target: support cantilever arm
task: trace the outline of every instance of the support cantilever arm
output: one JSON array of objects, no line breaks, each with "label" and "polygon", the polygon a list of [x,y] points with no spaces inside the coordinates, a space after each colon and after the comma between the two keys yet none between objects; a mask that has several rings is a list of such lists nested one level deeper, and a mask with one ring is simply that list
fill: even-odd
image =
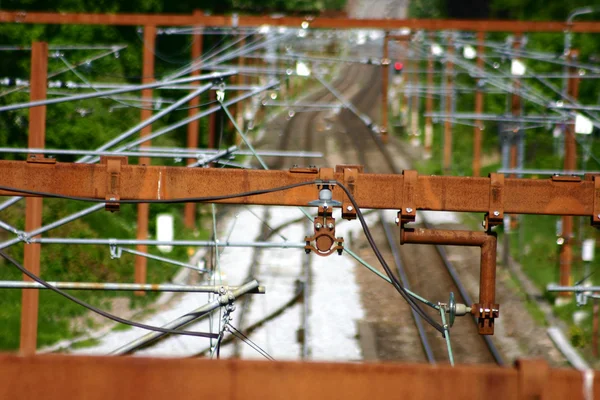
[{"label": "support cantilever arm", "polygon": [[[274,188],[318,179],[325,169],[304,168],[281,171],[218,169],[193,169],[182,167],[165,167],[122,164],[119,173],[119,196],[121,200],[162,200],[225,195]],[[598,217],[600,205],[600,188],[593,178],[582,180],[576,178],[562,179],[504,179],[501,200],[504,213],[519,214],[569,215]],[[0,161],[0,195],[31,195],[4,190],[8,187],[40,192],[48,192],[60,195],[93,198],[104,201],[107,194],[107,164],[43,163],[19,161]],[[492,199],[491,178],[427,176],[418,176],[413,189],[414,208],[423,210],[489,213],[491,204],[497,204],[497,199]],[[356,200],[362,209],[403,209],[404,175],[358,173],[354,183]],[[318,198],[317,185],[307,185],[288,190],[252,196],[215,201],[219,203],[303,206]],[[344,201],[343,194],[340,188],[333,187],[333,200]],[[332,172],[333,179],[344,182],[344,172]]]}]

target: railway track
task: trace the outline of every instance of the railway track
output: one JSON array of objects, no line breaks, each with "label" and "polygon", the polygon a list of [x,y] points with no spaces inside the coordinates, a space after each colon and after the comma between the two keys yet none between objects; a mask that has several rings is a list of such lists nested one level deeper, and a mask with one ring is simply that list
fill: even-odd
[{"label": "railway track", "polygon": [[[405,245],[401,251],[398,245],[400,241],[398,227],[383,219],[383,213],[380,213],[380,224],[384,229],[386,241],[392,253],[398,275],[405,285],[430,300],[447,301],[450,292],[457,294],[457,301],[469,304],[473,303],[458,274],[448,258],[443,246],[421,245]],[[343,133],[350,137],[355,148],[359,149],[357,162],[363,165],[368,172],[379,173],[401,173],[388,150],[370,129],[355,115],[348,110],[343,110],[340,116]],[[473,324],[464,319],[458,319],[451,332],[456,361],[466,363],[503,363],[500,353],[490,338],[477,334],[476,323]],[[447,359],[447,352],[445,344],[437,331],[422,322],[420,318],[413,312],[415,327],[423,349],[423,355],[429,363]],[[369,83],[351,101],[362,112],[369,112],[379,95],[381,75],[377,68],[367,72]]]}]

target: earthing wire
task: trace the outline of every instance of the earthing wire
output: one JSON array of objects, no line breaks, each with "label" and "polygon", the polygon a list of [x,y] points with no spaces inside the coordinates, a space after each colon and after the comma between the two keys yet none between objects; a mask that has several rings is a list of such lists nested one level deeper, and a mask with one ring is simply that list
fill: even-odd
[{"label": "earthing wire", "polygon": [[[219,54],[225,51],[241,41],[250,35],[247,36],[240,38],[224,47],[215,49],[216,45],[211,51],[210,49],[208,53],[213,52],[210,54],[206,54],[193,61],[186,66],[175,72],[167,76],[165,79],[172,79],[180,76],[185,75],[197,69],[200,69],[207,64],[207,61],[215,57]],[[227,36],[224,36],[222,40],[218,44],[224,41]],[[216,62],[220,63],[221,61]]]},{"label": "earthing wire", "polygon": [[281,237],[284,241],[288,241],[288,239],[284,235],[280,233],[270,226],[268,222],[255,213],[249,206],[245,206],[245,208],[263,224],[270,230],[275,232],[275,234]]},{"label": "earthing wire", "polygon": [[[262,195],[309,185],[318,183],[316,179],[277,187],[230,194],[201,197],[178,198],[172,199],[129,199],[111,200],[108,202],[115,203],[128,204],[151,203],[162,204],[160,203],[171,204],[194,202],[201,203],[232,199],[243,197]],[[64,199],[97,203],[106,203],[107,199],[101,199],[86,197],[71,196],[39,191],[23,189],[0,185],[0,190],[10,191],[11,192],[28,194],[36,196]]]},{"label": "earthing wire", "polygon": [[[217,230],[216,213],[216,206],[213,202],[211,205],[212,215],[213,235],[213,239],[215,242],[214,251],[215,251],[214,255],[216,271],[213,272],[213,284],[216,284],[217,278],[220,285],[222,282],[222,278],[220,264],[220,256],[218,244]],[[219,313],[219,332],[221,329],[221,322],[222,314],[220,308]],[[212,333],[213,319],[211,313],[210,324],[210,330]]]},{"label": "earthing wire", "polygon": [[[348,253],[350,256],[372,272],[391,285],[392,283],[391,279],[387,276],[379,271],[355,253],[349,249],[345,248],[344,247],[344,251]],[[405,288],[408,294],[424,304],[436,310],[440,308],[437,304],[430,301],[415,293],[410,290]]]},{"label": "earthing wire", "polygon": [[180,76],[192,71],[192,70],[197,69],[196,66],[204,64],[207,57],[210,58],[215,54],[218,54],[218,48],[226,39],[229,35],[223,35],[223,37],[214,45],[202,55],[187,65],[172,73],[171,75],[175,74],[175,76]]},{"label": "earthing wire", "polygon": [[267,353],[263,353],[263,351],[261,348],[257,347],[252,343],[251,343],[234,331],[230,331],[232,334],[234,336],[240,340],[254,350],[259,354],[265,358],[271,361],[274,361]]},{"label": "earthing wire", "polygon": [[38,276],[28,270],[7,254],[4,251],[0,250],[0,256],[2,257],[30,278],[48,289],[89,310],[94,312],[106,318],[119,323],[143,329],[157,332],[173,334],[180,334],[190,336],[205,337],[210,338],[214,334],[208,333],[187,331],[173,330],[144,324],[125,319],[97,308],[84,301],[77,298],[62,290],[57,288]]},{"label": "earthing wire", "polygon": [[247,336],[237,329],[230,323],[229,322],[228,327],[232,328],[235,332],[234,334],[236,333],[240,335],[239,338],[243,341],[250,345],[257,351],[266,358],[272,361],[277,361],[258,345],[255,343],[249,338]]},{"label": "earthing wire", "polygon": [[[540,103],[537,105],[543,106],[544,101],[547,100],[545,96],[542,95],[538,95],[539,98],[541,98]],[[582,111],[589,116],[598,123],[600,123],[600,121],[594,116],[591,113]],[[590,156],[594,161],[600,165],[600,159],[590,153]],[[564,112],[561,112],[556,109],[551,110],[563,116],[568,116],[568,113]],[[521,95],[522,90],[524,85],[528,90],[532,90],[525,85],[521,82],[521,87],[519,95]],[[576,135],[575,138],[576,142],[582,146],[583,146],[580,139],[578,139]],[[580,104],[577,101],[571,100],[570,101],[576,104]],[[562,93],[558,93],[562,96],[560,97],[566,97]],[[490,65],[489,63],[486,64]]]},{"label": "earthing wire", "polygon": [[[239,57],[247,55],[256,50],[264,47],[272,42],[276,42],[290,35],[283,35],[281,36],[276,36],[270,39],[265,40],[255,45],[249,44],[242,48],[231,52],[226,55],[222,56],[215,61],[204,65],[208,66],[212,66],[216,65],[221,64],[226,61]],[[259,39],[253,43],[261,41],[263,39]]]},{"label": "earthing wire", "polygon": [[[117,151],[125,150],[129,148],[137,145],[148,139],[148,138],[142,138],[142,140],[134,141],[126,145],[122,146]],[[175,124],[167,128],[173,129],[179,126],[185,125],[183,124],[198,118],[195,116],[192,118],[188,118]],[[8,203],[4,208],[8,207],[13,204],[17,201],[21,199],[21,197],[16,197],[0,205],[0,207]],[[169,131],[166,128],[152,134],[149,138],[157,137]],[[91,208],[92,212],[100,208],[93,206]],[[274,83],[269,83],[265,88],[271,87]],[[66,218],[61,219],[67,222],[73,221]],[[246,98],[243,96],[237,98],[239,99]],[[18,243],[20,241],[13,242],[12,244]],[[260,92],[261,91],[266,89],[260,88]],[[51,224],[46,226],[49,227],[53,225]],[[83,158],[78,161],[83,161]],[[52,229],[53,228],[49,228],[45,230]],[[212,111],[217,110],[216,108]],[[112,143],[114,144],[118,142]],[[119,139],[122,140],[123,138]]]},{"label": "earthing wire", "polygon": [[[221,101],[221,106],[231,121],[234,127],[243,140],[244,143],[248,146],[249,150],[253,153],[254,157],[258,160],[264,170],[269,170],[269,168],[260,155],[257,153],[245,134],[241,130],[225,105]],[[300,211],[312,222],[313,218],[303,207],[299,207]]]},{"label": "earthing wire", "polygon": [[[166,62],[172,64],[184,65],[189,63],[189,59],[183,60],[178,60],[174,61],[174,59],[169,59],[169,57],[163,54],[156,49],[157,45],[155,45],[153,49],[149,47],[143,38],[143,33],[137,30],[137,36],[140,41],[145,49],[149,50],[155,56],[161,60]],[[192,41],[186,45],[184,49],[176,53],[175,55],[181,55],[189,50],[193,45],[197,39],[197,37],[192,37]],[[157,33],[156,37],[160,36]]]},{"label": "earthing wire", "polygon": [[[119,48],[109,51],[85,60],[75,64],[76,66],[80,66],[87,63],[94,61],[118,52],[126,47]],[[29,86],[19,86],[12,89],[9,89],[3,92],[0,92],[0,97],[3,97],[7,95],[21,90]],[[61,74],[69,71],[68,67],[55,72],[53,72],[48,74],[47,79],[53,78]]]},{"label": "earthing wire", "polygon": [[[92,90],[98,93],[101,92],[92,84],[80,73],[61,55],[59,58],[69,69],[72,73],[76,75],[79,79],[87,85],[91,87]],[[160,108],[154,107],[147,107],[139,106],[119,100],[113,97],[105,97],[111,100],[126,107],[138,109],[143,110],[157,111]]]},{"label": "earthing wire", "polygon": [[406,290],[393,273],[385,260],[373,238],[367,223],[354,197],[347,187],[339,181],[334,182],[344,191],[355,208],[357,216],[361,224],[364,233],[376,257],[384,269],[390,279],[392,284],[401,295],[414,310],[428,323],[437,330],[441,332],[443,331],[443,327],[432,319],[429,315],[425,313]]},{"label": "earthing wire", "polygon": [[448,355],[451,366],[454,366],[454,360],[452,348],[450,338],[450,334],[448,325],[446,321],[445,314],[446,311],[444,307],[439,307],[441,319],[443,326],[444,330],[443,335],[445,339],[446,342]]}]

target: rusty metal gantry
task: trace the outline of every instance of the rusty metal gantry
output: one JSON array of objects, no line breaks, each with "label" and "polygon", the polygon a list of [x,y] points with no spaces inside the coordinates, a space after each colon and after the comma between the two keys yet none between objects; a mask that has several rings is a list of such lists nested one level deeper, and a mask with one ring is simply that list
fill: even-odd
[{"label": "rusty metal gantry", "polygon": [[[157,26],[236,27],[253,27],[265,25],[297,27],[307,23],[314,29],[340,29],[367,28],[382,29],[387,31],[405,28],[433,31],[440,30],[461,30],[477,32],[481,49],[484,32],[562,32],[567,29],[572,32],[600,32],[600,25],[593,22],[581,22],[569,23],[550,21],[477,21],[455,20],[393,20],[333,18],[321,17],[282,17],[230,15],[205,15],[198,11],[188,15],[115,14],[21,12],[0,11],[0,23],[39,24],[87,24],[143,26],[147,43],[144,55],[144,77],[153,77],[153,55],[148,43],[153,46],[154,39]],[[30,140],[36,140],[37,147],[43,147],[43,134],[33,139],[33,134],[43,128],[43,118],[33,116],[45,114],[45,107],[32,108],[32,120],[38,121],[30,127],[34,128]],[[37,67],[36,77],[32,76],[32,100],[34,95],[34,87],[41,88],[46,72]],[[145,260],[141,259],[136,262],[136,281],[145,281]],[[190,123],[188,134],[188,143],[191,147],[197,139],[198,126]],[[215,119],[212,113],[209,123],[208,147],[214,147],[214,135]],[[479,158],[478,146],[481,131],[475,127],[474,172],[479,170],[475,163]],[[197,34],[192,56],[196,59],[201,52],[202,36]],[[34,212],[27,216],[27,227],[35,228],[40,225],[34,221],[41,218]],[[193,205],[186,205],[186,225],[192,226],[194,211]],[[139,224],[138,238],[147,236],[147,222]],[[29,259],[32,255],[38,260],[25,263],[39,267],[39,251],[36,256],[34,250],[30,249]],[[46,54],[37,50],[37,62],[45,62]],[[35,350],[35,334],[25,347]],[[140,205],[142,221],[147,213],[147,205]],[[21,323],[31,324],[37,313]],[[190,116],[194,113],[194,101],[190,105]],[[477,101],[477,108],[481,108],[481,102]],[[46,94],[38,94],[41,100]],[[30,332],[35,329],[31,328],[24,331]],[[482,59],[478,56],[478,66]],[[39,246],[34,243],[26,246]],[[149,128],[143,133],[149,133]]]},{"label": "rusty metal gantry", "polygon": [[[550,179],[505,178],[503,174],[492,174],[488,177],[419,176],[416,171],[406,171],[402,174],[364,174],[359,166],[339,166],[335,168],[294,168],[287,170],[192,169],[183,167],[128,165],[125,157],[113,157],[97,165],[40,161],[38,157],[25,161],[0,161],[0,195],[16,195],[28,197],[50,196],[85,199],[112,204],[110,209],[119,208],[119,202],[171,201],[186,202],[208,197],[227,196],[231,198],[209,201],[217,203],[298,206],[307,206],[318,197],[324,184],[328,185],[332,193],[332,207],[341,205],[344,219],[356,219],[356,210],[351,205],[349,197],[339,188],[340,183],[347,187],[360,209],[400,209],[397,221],[402,230],[402,241],[408,243],[430,243],[482,247],[479,303],[471,305],[471,312],[479,318],[479,333],[493,335],[493,322],[500,312],[495,299],[496,238],[490,227],[501,224],[505,214],[520,214],[589,216],[594,227],[600,225],[600,176],[587,174],[584,178],[555,176]],[[427,230],[423,229],[406,229],[405,225],[415,220],[417,210],[468,212],[485,213],[486,232]],[[276,190],[291,185],[296,186],[285,190]],[[259,190],[260,194],[242,195]]]}]

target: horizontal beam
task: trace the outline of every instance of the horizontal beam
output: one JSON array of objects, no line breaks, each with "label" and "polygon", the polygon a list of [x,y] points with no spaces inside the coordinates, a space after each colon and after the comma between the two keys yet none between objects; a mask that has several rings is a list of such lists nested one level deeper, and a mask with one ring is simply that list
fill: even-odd
[{"label": "horizontal beam", "polygon": [[418,30],[455,30],[493,32],[553,32],[562,33],[569,27],[572,32],[583,32],[596,33],[600,32],[600,24],[593,22],[575,22],[569,25],[562,21],[527,21],[505,20],[454,20],[432,19],[364,19],[317,17],[313,18],[297,17],[258,16],[238,15],[227,16],[223,15],[161,14],[114,14],[31,12],[16,11],[0,11],[0,23],[41,24],[74,24],[97,25],[122,25],[137,26],[141,25],[170,26],[239,27],[258,27],[264,25],[299,28],[303,22],[309,22],[309,28],[330,29],[361,29],[368,28],[390,30],[407,28]]},{"label": "horizontal beam", "polygon": [[[18,190],[50,193],[58,195],[106,200],[108,188],[123,201],[163,201],[176,199],[182,202],[196,198],[233,195],[260,190],[271,190],[289,185],[306,184],[292,189],[215,201],[215,203],[303,206],[319,198],[317,184],[309,184],[328,174],[339,182],[344,182],[344,173],[324,168],[295,168],[284,170],[193,169],[181,167],[147,166],[122,164],[118,172],[107,172],[107,164],[51,163],[19,161],[0,161],[0,195],[33,196]],[[501,213],[588,216],[594,215],[595,182],[590,175],[581,180],[575,177],[553,177],[549,179],[530,179],[506,178],[502,187],[492,186],[491,178],[478,177],[420,176],[413,182],[405,182],[405,175],[358,173],[354,183],[354,196],[359,206],[366,209],[401,209],[408,207],[421,210],[487,213],[494,210]],[[344,202],[344,194],[337,185],[333,190],[333,199]],[[410,204],[402,203],[405,196]],[[494,209],[490,211],[491,204],[496,204]],[[5,189],[16,189],[16,193]]]},{"label": "horizontal beam", "polygon": [[272,400],[284,397],[292,399],[329,399],[364,400],[389,397],[390,393],[409,394],[412,400],[435,399],[469,399],[473,400],[538,398],[548,400],[561,399],[580,400],[600,397],[600,374],[586,374],[570,369],[549,368],[544,362],[519,363],[517,367],[505,367],[462,365],[454,367],[445,364],[431,365],[424,364],[328,363],[268,362],[260,361],[133,357],[100,357],[57,355],[30,356],[25,357],[14,354],[0,355],[0,370],[4,379],[0,389],[0,398],[15,400],[42,398],[49,400],[79,399],[100,400],[115,398],[130,398],[175,399],[184,400],[202,398],[225,398],[233,400],[245,400],[251,397],[259,397],[263,400]]}]

